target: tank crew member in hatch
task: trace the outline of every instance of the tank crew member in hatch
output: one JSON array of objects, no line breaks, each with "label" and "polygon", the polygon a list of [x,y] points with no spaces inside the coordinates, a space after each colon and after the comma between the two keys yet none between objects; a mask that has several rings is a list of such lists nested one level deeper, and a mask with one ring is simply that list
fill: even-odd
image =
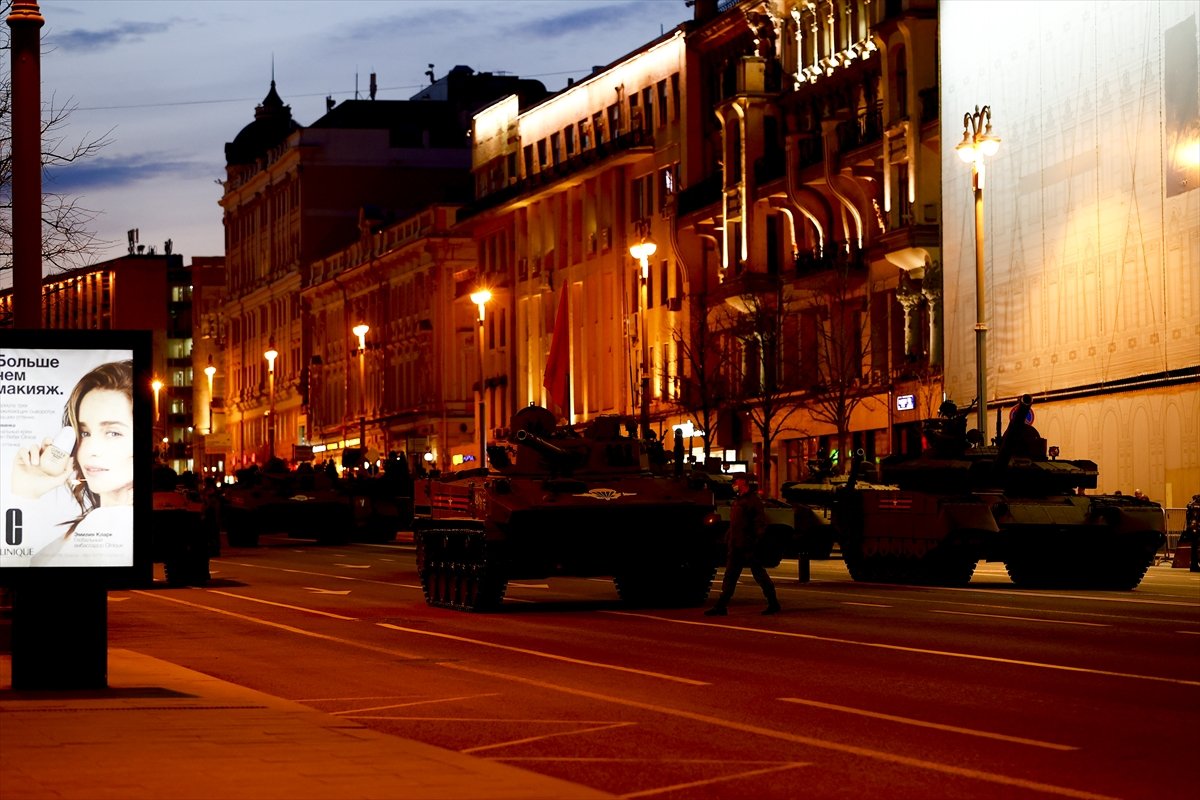
[{"label": "tank crew member in hatch", "polygon": [[26,445],[19,449],[13,468],[12,492],[25,497],[38,498],[66,484],[78,506],[78,515],[62,522],[67,530],[35,555],[34,563],[51,558],[69,544],[77,532],[132,532],[134,467],[132,386],[133,369],[131,360],[101,364],[82,377],[71,392],[63,412],[63,431],[55,439]]}]

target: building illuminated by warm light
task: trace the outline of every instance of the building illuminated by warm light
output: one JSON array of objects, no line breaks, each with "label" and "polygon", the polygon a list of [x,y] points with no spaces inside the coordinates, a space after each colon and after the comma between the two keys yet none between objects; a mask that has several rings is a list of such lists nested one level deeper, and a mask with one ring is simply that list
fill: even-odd
[{"label": "building illuminated by warm light", "polygon": [[941,3],[943,107],[948,130],[942,142],[946,312],[946,386],[952,397],[969,397],[973,390],[973,227],[969,172],[950,152],[961,135],[957,121],[976,106],[989,103],[1001,146],[988,165],[985,200],[990,403],[1005,402],[1027,391],[1036,397],[1036,427],[1066,457],[1096,460],[1101,491],[1144,491],[1167,506],[1183,506],[1200,488],[1200,161],[1199,19],[1195,2],[1166,0],[1120,3],[1045,2],[1024,4],[1016,14],[1011,3],[945,1]]},{"label": "building illuminated by warm light", "polygon": [[[688,325],[684,302],[689,282],[670,246],[672,230],[667,209],[675,193],[681,153],[686,42],[682,31],[674,31],[524,112],[511,97],[475,115],[473,131],[473,169],[477,198],[465,223],[478,247],[478,267],[473,284],[490,288],[493,297],[484,347],[484,383],[490,436],[503,439],[512,412],[531,403],[552,406],[543,383],[559,307],[567,314],[559,329],[569,333],[569,381],[564,406],[554,408],[569,422],[582,422],[601,414],[637,414],[643,353],[647,355],[652,413],[657,430],[670,423],[670,400],[677,387],[672,330]],[[645,275],[649,299],[641,299],[640,268],[629,248],[645,238],[658,243]]]}]

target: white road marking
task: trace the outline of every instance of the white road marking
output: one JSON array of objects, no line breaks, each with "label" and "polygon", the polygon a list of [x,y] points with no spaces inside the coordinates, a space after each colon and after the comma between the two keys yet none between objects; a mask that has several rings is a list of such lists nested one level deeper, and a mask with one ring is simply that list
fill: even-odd
[{"label": "white road marking", "polygon": [[[177,595],[170,595],[134,589],[134,593],[156,601],[170,602],[214,613],[312,638],[331,642],[350,647],[354,647],[395,658],[425,662],[430,660],[423,656],[395,649],[376,646],[352,640],[319,633],[288,625],[180,599]],[[241,599],[248,599],[237,595],[229,595]]]},{"label": "white road marking", "polygon": [[372,565],[355,564],[339,563],[334,563],[334,566],[347,568],[352,569],[368,569],[372,568]]},{"label": "white road marking", "polygon": [[1023,621],[1051,624],[1071,625],[1097,627],[1112,627],[1107,624],[1060,620],[1049,620],[1041,618],[1034,618],[1009,615],[989,614],[974,612],[964,612],[933,609],[931,613],[977,617]]},{"label": "white road marking", "polygon": [[530,743],[549,739],[607,730],[634,725],[638,724],[633,722],[611,722],[577,730],[563,731],[502,742],[463,749],[458,752],[465,754],[471,754],[483,751],[510,746]]},{"label": "white road marking", "polygon": [[1116,800],[1111,797],[1035,781],[890,753],[875,749],[829,741],[671,707],[546,682],[522,676],[507,674],[454,662],[446,662],[440,665],[446,668],[492,678],[514,682],[584,698],[647,711],[787,742],[960,777],[1083,800]]},{"label": "white road marking", "polygon": [[1111,671],[981,655],[912,647],[876,642],[867,642],[771,629],[679,619],[631,612],[601,611],[601,613],[644,618],[675,624],[717,628],[761,634],[826,642],[831,643],[978,661],[1053,670],[1150,681],[1189,686],[1200,686],[1200,681]]},{"label": "white road marking", "polygon": [[925,721],[861,709],[792,697],[781,697],[780,701],[890,721],[909,725],[1022,744],[1060,751],[1073,751],[1081,748],[1078,747],[1013,736]]},{"label": "white road marking", "polygon": [[520,583],[509,581],[509,587],[514,587],[538,589],[550,589],[549,584],[544,583],[540,584],[530,583]]},{"label": "white road marking", "polygon": [[344,596],[350,594],[351,590],[331,590],[314,587],[303,587],[308,591],[318,594],[328,594]]},{"label": "white road marking", "polygon": [[578,659],[547,652],[539,651],[432,631],[404,627],[388,623],[375,623],[381,627],[406,633],[440,638],[529,655],[556,661],[611,670],[666,680],[693,686],[709,686],[708,682],[699,681],[687,678],[600,662]]},{"label": "white road marking", "polygon": [[646,797],[719,783],[767,774],[810,765],[806,762],[792,762],[783,765],[722,776],[714,778],[667,786],[619,795],[622,799]]},{"label": "white road marking", "polygon": [[356,618],[304,607],[235,594],[218,590],[206,589],[207,593],[215,594],[229,597],[240,600],[279,607],[288,609],[342,620],[351,621],[355,620]]},{"label": "white road marking", "polygon": [[362,715],[368,712],[411,707],[416,706],[475,699],[483,697],[496,697],[500,693],[486,693],[473,695],[442,698],[434,698],[387,705],[327,712],[333,715]]},{"label": "white road marking", "polygon": [[1188,635],[1200,635],[1200,631],[1179,630],[1174,632],[1176,633]]},{"label": "white road marking", "polygon": [[866,603],[858,602],[844,601],[843,604],[845,605],[880,608],[892,608],[893,606],[885,604]]}]

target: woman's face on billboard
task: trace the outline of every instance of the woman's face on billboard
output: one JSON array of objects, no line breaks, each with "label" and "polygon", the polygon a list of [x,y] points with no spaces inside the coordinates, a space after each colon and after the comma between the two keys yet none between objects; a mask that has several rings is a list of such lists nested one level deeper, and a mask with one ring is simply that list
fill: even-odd
[{"label": "woman's face on billboard", "polygon": [[79,428],[79,442],[76,459],[89,489],[100,497],[102,505],[131,504],[134,468],[132,400],[123,392],[109,389],[96,389],[89,392],[81,399],[78,416]]}]

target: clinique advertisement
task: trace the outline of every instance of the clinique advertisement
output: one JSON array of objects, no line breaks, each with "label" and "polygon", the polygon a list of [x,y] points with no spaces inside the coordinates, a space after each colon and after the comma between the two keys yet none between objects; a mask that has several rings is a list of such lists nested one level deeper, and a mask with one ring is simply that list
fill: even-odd
[{"label": "clinique advertisement", "polygon": [[135,387],[135,349],[83,349],[0,345],[0,506],[4,534],[0,546],[0,567],[130,567],[134,564]]}]

